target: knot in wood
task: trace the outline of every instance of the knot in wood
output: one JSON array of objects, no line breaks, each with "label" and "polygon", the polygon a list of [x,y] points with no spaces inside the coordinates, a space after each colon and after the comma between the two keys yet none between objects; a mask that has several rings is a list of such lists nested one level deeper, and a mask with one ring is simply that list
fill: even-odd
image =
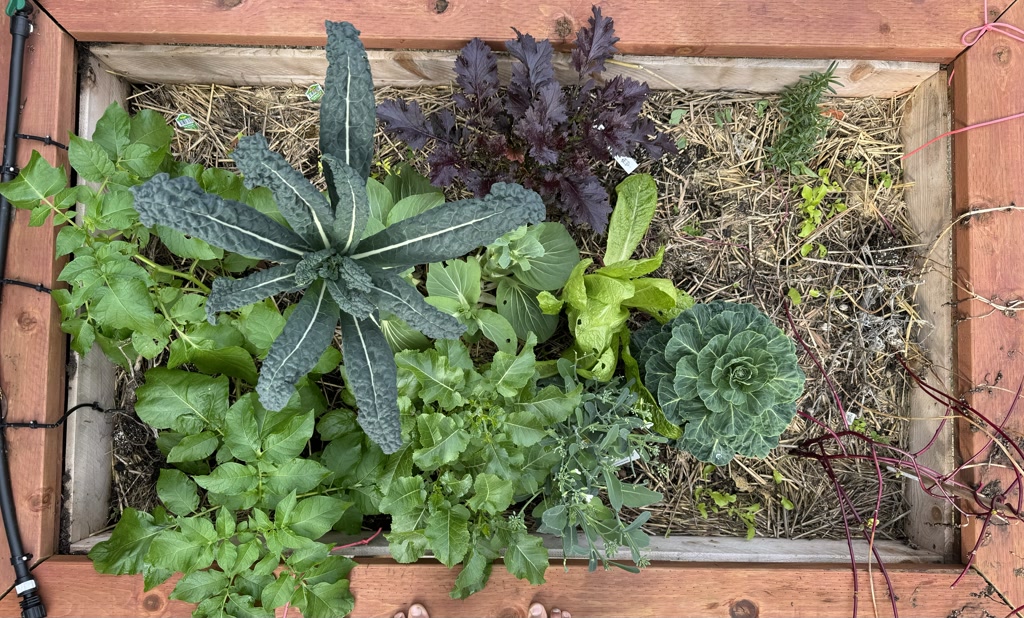
[{"label": "knot in wood", "polygon": [[993,51],[993,56],[995,59],[997,64],[1001,66],[1005,66],[1010,64],[1012,59],[1012,50],[1007,46],[1001,46],[996,47]]},{"label": "knot in wood", "polygon": [[53,488],[45,488],[33,492],[29,497],[29,507],[32,512],[42,512],[51,510],[53,506]]},{"label": "knot in wood", "polygon": [[573,32],[573,22],[568,16],[561,16],[555,22],[555,37],[561,39],[567,39]]},{"label": "knot in wood", "polygon": [[857,64],[851,72],[850,77],[850,82],[858,82],[874,73],[874,67],[869,63],[862,62]]},{"label": "knot in wood", "polygon": [[433,11],[438,14],[444,13],[449,7],[449,0],[433,0]]},{"label": "knot in wood", "polygon": [[143,606],[145,610],[152,612],[157,612],[163,608],[164,602],[160,595],[156,594],[148,594],[143,600]]},{"label": "knot in wood", "polygon": [[38,317],[33,313],[29,311],[23,311],[17,315],[17,324],[20,329],[27,332],[35,329],[39,321]]},{"label": "knot in wood", "polygon": [[758,618],[759,614],[758,606],[750,600],[742,599],[731,604],[729,610],[731,618]]}]

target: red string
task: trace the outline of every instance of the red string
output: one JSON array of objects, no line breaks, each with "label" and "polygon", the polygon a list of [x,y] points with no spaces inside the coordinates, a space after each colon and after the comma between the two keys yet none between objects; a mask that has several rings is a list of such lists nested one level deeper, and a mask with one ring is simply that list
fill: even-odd
[{"label": "red string", "polygon": [[[977,43],[984,34],[991,31],[999,33],[1018,41],[1024,43],[1024,30],[1010,24],[989,22],[987,0],[984,0],[984,24],[966,31],[962,37],[962,42],[967,48]],[[900,158],[905,160],[941,139],[974,129],[992,125],[1024,117],[1024,112],[967,126],[947,132],[930,140],[921,146],[905,154]],[[948,83],[952,83],[953,72],[951,71]]]}]

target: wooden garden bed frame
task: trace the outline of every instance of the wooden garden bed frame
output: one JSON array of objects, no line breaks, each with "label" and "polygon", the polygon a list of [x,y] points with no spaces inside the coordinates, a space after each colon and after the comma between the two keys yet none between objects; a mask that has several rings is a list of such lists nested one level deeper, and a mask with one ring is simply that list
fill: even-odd
[{"label": "wooden garden bed frame", "polygon": [[[775,90],[811,65],[799,59],[844,58],[844,82],[878,95],[917,86],[903,133],[908,149],[949,129],[1020,112],[1024,95],[1024,47],[993,32],[965,51],[960,35],[984,21],[982,1],[908,0],[751,0],[732,3],[726,13],[720,0],[610,0],[601,4],[615,19],[622,53],[661,56],[625,59],[648,70],[636,77],[681,86]],[[225,44],[302,46],[323,45],[322,19],[349,20],[362,29],[365,45],[375,49],[455,50],[475,35],[496,43],[508,38],[510,26],[557,41],[569,40],[589,14],[590,0],[392,0],[380,3],[243,0],[43,0],[27,52],[20,132],[62,138],[70,131],[86,132],[106,101],[117,100],[119,84],[102,69],[115,66],[130,79],[168,79],[168,68],[183,80],[237,83],[310,83],[323,76],[313,50],[112,47],[92,50],[106,65],[93,65],[94,81],[84,81],[80,126],[76,127],[76,42]],[[1024,201],[1024,124],[1023,120],[963,133],[908,160],[906,176],[916,184],[907,197],[912,222],[926,240],[953,232],[952,278],[933,272],[917,309],[935,327],[927,334],[937,383],[955,383],[971,404],[998,416],[1009,407],[1018,381],[1024,378],[1024,326],[1013,312],[1024,294],[1019,262],[1024,241],[1024,213],[990,210]],[[429,604],[433,616],[523,616],[530,600],[569,608],[578,616],[847,617],[853,608],[849,563],[656,563],[639,576],[618,572],[588,574],[580,565],[567,572],[554,564],[543,587],[530,587],[497,568],[488,589],[461,603],[447,599],[454,573],[435,563],[400,566],[385,560],[363,559],[351,577],[357,616],[388,616],[415,600]],[[140,577],[102,577],[83,556],[54,556],[60,524],[64,444],[59,430],[9,429],[10,461],[23,541],[41,563],[35,569],[50,616],[190,616],[191,606],[168,599],[173,581],[145,594]],[[949,588],[979,533],[973,520],[953,534],[948,511],[910,491],[913,540],[946,563],[903,562],[889,565],[902,617],[1003,616],[1024,598],[1024,532],[1017,526],[992,526],[971,571],[955,589]],[[82,366],[66,368],[66,342],[55,305],[45,294],[5,285],[0,310],[0,387],[8,420],[52,422],[64,412],[68,375],[81,377]],[[53,286],[62,264],[54,259],[54,229],[27,227],[24,212],[13,226],[7,276]],[[375,74],[400,83],[448,81],[438,70],[451,56],[415,52],[373,53]],[[872,589],[881,615],[889,614],[887,595],[876,566],[859,568],[861,616],[872,616]],[[107,453],[84,453],[74,445],[88,439],[88,422],[68,428],[68,456],[75,465],[106,467]],[[921,445],[941,414],[915,394],[911,441]],[[1024,1],[993,0],[988,19],[1024,26]],[[23,143],[18,154],[23,165],[34,148],[55,164],[66,164],[66,152],[38,143]],[[973,452],[983,437],[961,426],[958,437],[962,452]],[[7,67],[10,45],[6,18],[0,24],[0,67]],[[997,467],[973,469],[978,483],[1008,478]],[[19,616],[14,593],[0,599],[0,616]],[[940,465],[952,465],[952,434],[936,453]],[[953,114],[948,104],[947,73],[907,62],[949,65]],[[7,559],[1,559],[0,584],[14,581]],[[943,340],[955,343],[955,361],[943,361]],[[80,401],[96,398],[80,391],[92,383],[71,380]],[[709,57],[793,59],[788,61],[722,60]],[[941,244],[931,258],[946,260]],[[1024,431],[1019,419],[1008,429]]]}]

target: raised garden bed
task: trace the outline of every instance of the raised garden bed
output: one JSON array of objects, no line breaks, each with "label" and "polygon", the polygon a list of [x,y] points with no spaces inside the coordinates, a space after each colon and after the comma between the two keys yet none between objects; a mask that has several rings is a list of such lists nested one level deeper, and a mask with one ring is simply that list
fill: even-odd
[{"label": "raised garden bed", "polygon": [[[914,121],[908,122],[905,126],[910,136],[907,140],[908,145],[915,145],[924,141],[925,137],[941,133],[944,127],[935,125],[936,109],[941,119],[943,97],[939,93],[943,92],[944,76],[940,74],[933,78],[915,96],[910,107],[912,113],[922,113],[921,121],[927,118],[929,123],[922,122],[920,128],[915,128]],[[911,214],[909,218],[925,219],[941,211],[941,206],[937,211],[935,204],[948,204],[948,180],[944,170],[948,169],[948,160],[940,155],[937,164],[934,160],[917,172],[920,176],[914,177],[916,173],[908,170],[908,176],[913,178],[917,183],[916,190],[927,184],[933,184],[939,188],[937,192],[930,194],[924,199],[933,201],[915,215],[913,200],[920,199],[921,193],[908,193],[907,199]],[[947,552],[953,537],[951,529],[932,525],[923,525],[923,532],[932,535],[932,550],[941,554]],[[916,509],[922,514],[918,515],[912,510],[908,520],[927,521],[927,516],[943,520],[945,516],[940,512],[936,514],[930,509],[935,505],[929,504]],[[945,230],[949,217],[939,215],[930,226],[930,233],[937,236]],[[938,312],[942,312],[943,298],[948,298],[949,293],[937,295],[939,300],[935,301],[932,310]],[[930,435],[924,422],[916,424],[919,437]],[[930,359],[939,367],[948,366],[952,364],[934,358]],[[947,279],[940,274],[932,279],[938,280],[938,288],[942,288],[942,281]],[[946,337],[940,333],[936,335],[925,336],[927,340]],[[928,310],[928,300],[921,303],[923,310]],[[384,611],[383,606],[375,608],[366,611]],[[911,160],[911,166],[926,159]],[[912,411],[912,417],[917,421],[920,415]],[[941,325],[943,320],[927,320]],[[653,602],[649,611],[657,611]],[[924,135],[913,135],[915,130]],[[938,540],[933,540],[937,532]],[[915,432],[912,425],[911,434]]]},{"label": "raised garden bed", "polygon": [[[780,184],[778,176],[757,164],[774,129],[777,96],[721,92],[686,94],[664,89],[653,98],[645,115],[686,146],[679,156],[643,164],[635,173],[653,173],[658,182],[660,206],[640,257],[652,257],[660,244],[667,244],[665,265],[658,271],[694,297],[752,302],[774,312],[781,292],[792,294],[794,324],[801,333],[814,333],[815,351],[836,383],[844,385],[841,393],[850,413],[867,417],[874,431],[905,447],[909,435],[910,389],[894,356],[917,348],[921,323],[912,311],[922,273],[915,255],[930,252],[908,221],[903,189],[908,188],[892,155],[902,150],[900,131],[910,94],[892,98],[832,99],[830,109],[838,118],[819,151],[837,186],[850,187],[829,195],[828,202],[845,204],[848,210],[817,232],[800,237],[798,188]],[[666,494],[644,529],[655,535],[737,536],[756,530],[758,537],[845,539],[838,498],[814,461],[786,456],[789,451],[818,429],[805,422],[786,433],[782,447],[764,461],[748,460],[702,479],[703,464],[667,450],[656,466],[636,468],[628,475]],[[263,132],[297,169],[316,174],[318,104],[309,102],[302,87],[261,88],[201,85],[140,85],[127,97],[132,110],[149,109],[162,113],[170,123],[181,112],[199,120],[197,130],[177,130],[173,151],[190,163],[234,169],[226,150],[236,135]],[[153,436],[141,422],[119,413],[114,419],[114,520],[127,505],[146,511],[158,504],[153,480],[162,464]],[[909,509],[898,482],[888,486],[880,516],[879,539],[904,540]],[[804,368],[812,377],[801,406],[833,426],[842,425],[825,382],[808,357]],[[859,508],[866,509],[876,500],[874,482],[861,464],[837,471]],[[450,88],[397,89],[388,85],[378,91],[378,101],[399,95],[416,101],[425,109],[435,109],[450,99]],[[118,373],[115,408],[131,410],[137,378]],[[378,158],[394,166],[410,153],[378,131]],[[711,491],[738,497],[731,508],[709,510]],[[601,239],[578,227],[585,242],[584,255],[600,253]],[[626,175],[610,162],[601,167],[610,185]],[[802,243],[813,243],[814,255],[799,256]],[[677,125],[670,124],[674,109],[687,113]],[[776,471],[787,481],[781,486],[772,480]],[[930,265],[925,272],[949,274]],[[694,487],[705,487],[695,500]]]},{"label": "raised garden bed", "polygon": [[[779,298],[788,297],[797,331],[812,334],[814,352],[829,369],[851,414],[865,417],[874,431],[906,446],[915,422],[922,435],[929,409],[915,410],[895,354],[948,359],[932,364],[949,365],[949,334],[935,333],[932,321],[920,316],[917,297],[948,296],[948,237],[933,243],[940,229],[917,228],[927,209],[942,208],[944,186],[929,187],[905,177],[895,158],[914,129],[914,101],[928,94],[928,83],[900,92],[935,66],[845,63],[840,70],[855,86],[841,93],[865,98],[832,99],[828,106],[836,120],[821,148],[820,165],[832,169],[838,191],[828,199],[848,206],[838,217],[800,237],[799,187],[784,183],[760,162],[778,121],[776,89],[813,63],[730,61],[764,93],[685,92],[680,89],[706,83],[710,64],[657,60],[661,85],[645,113],[683,147],[681,155],[643,164],[636,173],[652,172],[658,181],[659,207],[640,257],[650,257],[660,244],[667,244],[665,264],[659,272],[695,297],[753,302],[783,321]],[[627,475],[666,494],[645,529],[655,536],[653,559],[742,561],[832,562],[846,551],[840,506],[828,481],[813,462],[786,456],[786,451],[816,432],[813,425],[798,422],[785,436],[782,447],[766,461],[741,460],[713,474],[694,458],[667,451],[657,465],[636,467]],[[170,121],[184,112],[197,121],[195,129],[177,130],[173,149],[186,162],[235,169],[228,153],[236,135],[261,132],[301,170],[315,176],[318,105],[307,100],[306,86],[250,87],[233,77],[213,77],[234,85],[127,85],[95,62],[87,97],[112,91],[132,109],[156,110]],[[953,550],[953,519],[921,523],[912,511],[914,484],[890,483],[884,497],[878,537],[889,561],[940,561]],[[114,508],[153,508],[157,503],[153,480],[162,460],[145,425],[119,412],[114,433]],[[394,96],[410,97],[428,111],[447,104],[448,87],[400,88],[409,63],[399,63],[399,76],[378,78],[378,101]],[[825,381],[808,356],[805,369],[811,377],[802,406],[835,427],[842,424]],[[156,75],[178,82],[203,76],[206,62],[226,57],[222,50],[184,47],[170,53],[188,59],[189,72],[175,73],[162,64]],[[149,64],[147,49],[113,46],[93,50],[135,81]],[[875,502],[875,486],[863,465],[854,464],[837,472],[861,509]],[[282,53],[231,49],[231,59],[251,65],[243,73],[274,75]],[[295,52],[286,58],[297,76],[272,78],[300,84],[318,71],[323,60],[318,52]],[[132,408],[136,378],[126,375],[108,386],[107,398],[115,408]],[[378,159],[392,166],[413,155],[378,131]],[[435,71],[440,82],[453,56],[436,54],[416,60]],[[603,241],[579,227],[582,255],[598,255]],[[632,75],[644,75],[652,59],[623,58]],[[610,162],[599,166],[608,185],[626,175]],[[70,538],[72,551],[86,551],[107,534],[92,538]],[[709,495],[735,496],[734,507],[719,508]],[[89,495],[101,495],[104,478],[91,476]],[[717,542],[711,536],[742,536],[749,531],[760,538]],[[102,111],[108,102],[102,98],[83,103],[83,109]],[[951,463],[951,446],[936,449],[933,456]],[[377,541],[359,554],[378,555],[386,544]],[[107,527],[97,512],[89,528]],[[394,68],[382,54],[375,67]],[[673,111],[681,109],[683,120],[672,122]],[[82,508],[70,501],[71,519]],[[815,254],[799,255],[807,242]],[[939,71],[923,81],[945,79]],[[683,534],[702,538],[657,538]],[[829,180],[805,181],[816,188]],[[777,470],[785,484],[773,482]],[[912,549],[899,547],[910,537]],[[813,544],[795,539],[823,539]]]}]

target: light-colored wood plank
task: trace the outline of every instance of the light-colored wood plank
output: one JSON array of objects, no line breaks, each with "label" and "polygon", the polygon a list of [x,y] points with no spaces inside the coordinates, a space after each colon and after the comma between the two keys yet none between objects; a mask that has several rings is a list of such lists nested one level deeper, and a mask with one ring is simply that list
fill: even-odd
[{"label": "light-colored wood plank", "polygon": [[[87,537],[108,525],[111,484],[111,452],[113,421],[112,415],[83,407],[68,419],[66,428],[64,468],[67,481],[65,511],[68,520],[69,542],[73,543]],[[68,380],[68,407],[84,403],[99,403],[105,410],[115,407],[115,369],[97,345],[85,356],[71,351]],[[124,106],[131,87],[123,80],[104,70],[98,60],[91,56],[83,66],[80,81],[78,135],[91,139],[97,122],[110,103],[117,102]]]},{"label": "light-colored wood plank", "polygon": [[[842,563],[849,560],[848,546],[845,540],[799,540],[764,538],[748,539],[732,537],[651,537],[650,546],[644,553],[649,560],[665,562],[768,563]],[[943,556],[934,552],[911,548],[902,542],[880,541],[875,546],[885,564],[908,563],[943,563]],[[367,544],[351,546],[343,554],[367,558],[385,558],[390,556],[386,539],[379,535]],[[97,544],[110,538],[110,532],[105,532],[71,544],[70,551],[74,554],[86,554]],[[564,555],[560,538],[544,535],[544,542],[552,559],[561,559]],[[344,536],[331,533],[322,540],[341,546],[357,543],[369,536]],[[866,541],[856,540],[854,546],[858,561],[867,560],[868,548]],[[630,558],[629,550],[621,548],[614,558],[628,562]]]},{"label": "light-colored wood plank", "polygon": [[[1024,377],[1024,320],[1021,316],[1024,282],[1020,266],[1024,255],[1024,211],[1001,211],[971,216],[955,226],[955,253],[958,289],[956,340],[961,391],[969,403],[998,423],[1014,405],[1014,393]],[[1024,174],[1020,173],[1024,152],[1024,121],[1018,120],[968,131],[954,137],[954,213],[958,217],[968,212],[1024,203]],[[1024,98],[1024,55],[1019,43],[991,32],[954,62],[953,93],[954,128],[995,119],[1021,112]],[[1014,605],[1024,604],[1024,578],[1019,575],[1024,567],[1024,527],[1017,525],[990,525],[973,564]],[[1001,452],[988,452],[980,460],[981,465],[967,469],[967,481],[982,486],[995,482],[1005,489],[1013,479]],[[961,457],[971,456],[987,443],[989,434],[975,431],[968,423],[961,423],[958,434]],[[961,530],[964,560],[982,532],[978,521],[974,518]],[[1014,413],[1005,428],[1016,441],[1024,430],[1021,401],[1016,403]],[[1003,22],[1024,26],[1024,2],[1017,2],[1004,16]]]},{"label": "light-colored wood plank", "polygon": [[[53,422],[63,415],[65,398],[65,335],[60,331],[61,316],[51,296],[22,287],[4,286],[0,309],[0,387],[5,395],[3,403],[7,420]],[[8,458],[22,539],[26,550],[40,560],[55,552],[59,529],[63,436],[62,429],[8,429]],[[19,132],[42,136],[49,135],[63,142],[75,124],[76,89],[74,41],[43,13],[34,13],[35,28],[27,43],[23,80],[23,109]],[[49,223],[41,227],[28,228],[29,212],[19,211],[12,225],[6,277],[54,287],[63,263],[54,260],[56,231]],[[53,164],[67,164],[66,152],[37,142],[20,142],[18,149],[18,165],[26,164],[34,148]],[[8,18],[0,17],[0,66],[8,67],[11,47]],[[0,543],[0,582],[14,581],[7,542]],[[0,117],[0,135],[4,130]]]},{"label": "light-colored wood plank", "polygon": [[[42,0],[43,7],[79,41],[309,46],[324,45],[323,19],[352,22],[359,30],[368,49],[458,49],[474,36],[496,44],[512,37],[511,27],[558,42],[570,43],[590,16],[592,0],[392,0],[388,2],[334,2],[302,0],[257,1],[215,0],[200,3],[188,0],[141,0],[114,2],[99,0]],[[606,0],[600,3],[605,14],[614,18],[622,53],[682,56],[817,58],[828,57],[949,62],[963,49],[959,38],[965,30],[982,23],[982,2],[948,2],[941,0],[860,0],[855,6],[844,0],[762,0],[727,4],[714,0]],[[1011,0],[990,0],[989,9],[997,15]]]},{"label": "light-colored wood plank", "polygon": [[[134,82],[177,83],[214,83],[226,85],[305,86],[322,81],[328,66],[324,50],[310,49],[153,45],[93,45],[90,50],[111,70]],[[773,93],[798,80],[800,76],[827,68],[830,60],[796,60],[623,56],[608,66],[608,76],[625,75],[647,82],[652,89],[739,90],[763,93]],[[839,62],[836,74],[842,85],[838,90],[839,96],[858,97],[870,96],[889,97],[911,90],[939,69],[937,65],[928,63],[844,60]],[[375,85],[401,87],[447,85],[453,81],[455,52],[403,51],[372,51],[368,52]],[[567,54],[556,54],[555,72],[562,81],[568,82],[576,78]],[[511,61],[503,52],[499,61],[499,74],[507,82],[511,71]]]},{"label": "light-colored wood plank", "polygon": [[[950,393],[954,392],[953,378],[952,241],[948,228],[952,220],[952,193],[950,143],[942,142],[907,159],[904,164],[905,180],[913,184],[905,193],[909,222],[918,235],[921,248],[917,265],[924,271],[915,295],[919,323],[914,337],[928,365],[920,368],[930,384]],[[916,452],[931,443],[929,449],[918,459],[920,464],[943,473],[952,471],[955,463],[954,444],[954,422],[941,423],[949,412],[946,406],[938,404],[918,387],[910,391],[909,449]],[[950,504],[926,495],[917,481],[907,480],[906,495],[910,510],[907,527],[908,538],[917,546],[944,555],[950,563],[959,559],[954,510]],[[947,72],[937,73],[920,85],[907,104],[902,133],[905,149],[909,152],[950,128],[950,107]]]},{"label": "light-colored wood plank", "polygon": [[[656,563],[637,576],[617,569],[587,573],[585,563],[573,562],[567,573],[558,561],[546,572],[547,584],[535,587],[514,578],[498,563],[486,589],[464,601],[451,600],[448,595],[457,572],[434,562],[400,566],[390,561],[362,560],[351,574],[351,588],[357,601],[351,618],[389,618],[415,601],[426,604],[433,618],[525,617],[527,607],[534,601],[569,610],[575,615],[588,618],[703,617],[814,618],[849,618],[852,614],[852,571],[845,565],[696,565]],[[50,617],[131,618],[188,618],[193,607],[168,598],[175,580],[144,593],[141,577],[98,575],[85,557],[57,555],[36,569]],[[899,615],[903,618],[977,618],[1006,615],[1007,607],[985,591],[985,582],[972,572],[953,590],[949,586],[959,571],[956,566],[894,565],[890,571],[898,599]],[[891,615],[885,585],[876,568],[870,580],[866,570],[859,570],[861,616],[873,616],[870,587],[877,597],[878,615]],[[11,595],[0,601],[0,616],[18,616],[18,610]],[[298,612],[292,607],[287,615],[297,618]]]}]

